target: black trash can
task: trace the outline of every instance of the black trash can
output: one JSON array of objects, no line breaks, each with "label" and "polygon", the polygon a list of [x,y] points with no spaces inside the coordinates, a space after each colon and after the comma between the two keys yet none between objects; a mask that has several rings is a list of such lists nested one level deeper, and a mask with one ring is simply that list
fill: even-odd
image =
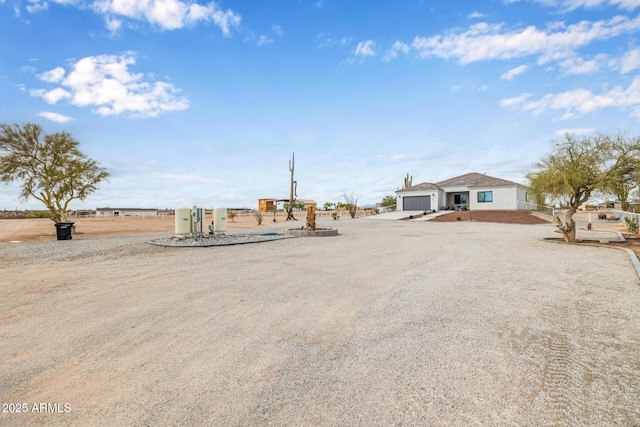
[{"label": "black trash can", "polygon": [[74,222],[55,222],[56,230],[57,240],[72,240],[72,227],[74,224]]}]

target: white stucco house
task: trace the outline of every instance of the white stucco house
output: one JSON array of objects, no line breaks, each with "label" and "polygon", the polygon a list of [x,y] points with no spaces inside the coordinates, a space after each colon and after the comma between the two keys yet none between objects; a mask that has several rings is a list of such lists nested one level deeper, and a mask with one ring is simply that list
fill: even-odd
[{"label": "white stucco house", "polygon": [[472,210],[535,210],[535,205],[529,202],[528,188],[518,183],[478,173],[470,173],[435,183],[426,182],[396,191],[396,210],[413,211],[433,211],[442,210],[448,207],[453,210],[468,208]]}]

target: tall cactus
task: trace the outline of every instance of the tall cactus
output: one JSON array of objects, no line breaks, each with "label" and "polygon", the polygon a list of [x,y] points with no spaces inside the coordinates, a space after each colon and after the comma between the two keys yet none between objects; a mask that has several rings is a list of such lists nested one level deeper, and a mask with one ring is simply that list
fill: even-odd
[{"label": "tall cactus", "polygon": [[297,181],[294,180],[295,156],[295,152],[292,155],[292,160],[289,161],[289,169],[291,173],[290,197],[287,209],[287,216],[286,220],[297,220],[293,215],[293,210],[295,202],[297,195]]},{"label": "tall cactus", "polygon": [[412,176],[410,176],[407,172],[407,176],[404,179],[404,187],[402,188],[408,188],[412,186]]}]

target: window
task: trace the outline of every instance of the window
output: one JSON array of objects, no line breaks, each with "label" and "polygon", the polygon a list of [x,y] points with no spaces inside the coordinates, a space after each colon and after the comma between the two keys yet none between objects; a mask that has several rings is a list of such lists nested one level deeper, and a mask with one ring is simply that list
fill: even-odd
[{"label": "window", "polygon": [[492,202],[492,191],[485,191],[483,192],[478,192],[477,194],[479,203],[484,203],[482,202],[488,203]]},{"label": "window", "polygon": [[454,204],[467,204],[467,195],[465,194],[458,194],[454,195]]}]

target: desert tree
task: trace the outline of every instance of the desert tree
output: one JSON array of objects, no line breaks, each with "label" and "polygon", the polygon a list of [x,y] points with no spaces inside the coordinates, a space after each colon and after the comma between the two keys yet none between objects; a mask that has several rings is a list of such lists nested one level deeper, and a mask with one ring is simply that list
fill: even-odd
[{"label": "desert tree", "polygon": [[357,204],[358,200],[357,196],[353,193],[345,193],[343,196],[345,202],[342,206],[348,211],[351,218],[355,218],[357,211]]},{"label": "desert tree", "polygon": [[575,241],[576,227],[573,217],[579,206],[586,202],[594,192],[605,191],[609,183],[627,162],[616,161],[616,152],[613,148],[615,139],[606,135],[578,138],[567,133],[564,140],[553,141],[553,152],[534,165],[534,169],[527,174],[530,188],[534,194],[561,201],[568,207],[565,212],[563,221],[559,216],[555,216],[554,220],[565,241],[570,242]]},{"label": "desert tree", "polygon": [[605,163],[610,171],[609,175],[605,184],[604,191],[618,199],[621,203],[621,209],[626,212],[629,208],[629,198],[631,191],[638,187],[640,180],[640,138],[631,138],[620,135],[610,138],[609,147],[610,152],[608,159]]},{"label": "desert tree", "polygon": [[31,197],[43,203],[51,212],[51,218],[55,223],[68,221],[67,214],[69,203],[73,200],[83,200],[98,188],[98,184],[109,176],[108,172],[99,166],[97,162],[89,158],[78,149],[79,143],[67,132],[45,134],[39,125],[31,123],[21,124],[0,124],[0,181],[7,183],[21,182],[21,199],[27,200]]},{"label": "desert tree", "polygon": [[386,195],[388,196],[384,196],[380,205],[382,207],[392,207],[394,211],[395,210],[396,202],[397,204],[396,197],[392,195]]}]

